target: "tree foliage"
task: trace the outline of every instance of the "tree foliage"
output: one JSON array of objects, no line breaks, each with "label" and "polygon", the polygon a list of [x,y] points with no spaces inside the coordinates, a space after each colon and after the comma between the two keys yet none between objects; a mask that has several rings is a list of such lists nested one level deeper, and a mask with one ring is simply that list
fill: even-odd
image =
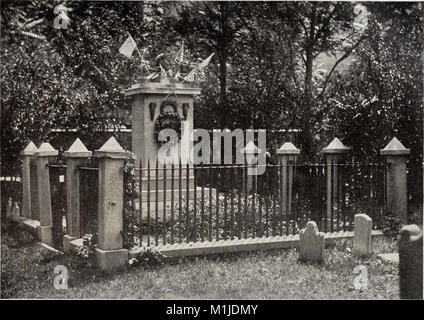
[{"label": "tree foliage", "polygon": [[[308,159],[316,159],[322,147],[336,135],[351,147],[356,158],[373,161],[378,152],[393,136],[397,136],[412,152],[409,163],[410,171],[418,177],[422,169],[422,13],[420,3],[365,3],[361,13],[357,4],[346,2],[110,2],[76,1],[68,2],[69,29],[56,30],[53,26],[55,6],[62,2],[22,1],[3,1],[1,20],[1,103],[2,169],[19,166],[19,152],[30,139],[38,143],[47,139],[51,128],[78,128],[78,134],[92,150],[99,141],[97,132],[105,127],[119,127],[121,123],[117,114],[122,109],[129,111],[129,104],[120,91],[136,81],[141,73],[137,51],[132,59],[125,58],[117,52],[130,31],[140,48],[148,48],[147,58],[151,61],[160,53],[175,54],[183,41],[192,61],[216,53],[206,70],[206,79],[202,84],[202,93],[195,101],[195,126],[206,128],[228,128],[301,129],[301,135],[296,143]],[[368,22],[358,28],[358,19],[366,15]],[[322,65],[323,58],[331,62]]]}]

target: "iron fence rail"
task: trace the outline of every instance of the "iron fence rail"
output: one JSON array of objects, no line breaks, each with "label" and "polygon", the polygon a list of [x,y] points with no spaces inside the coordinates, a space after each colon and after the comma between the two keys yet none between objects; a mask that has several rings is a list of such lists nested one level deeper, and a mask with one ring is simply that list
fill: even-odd
[{"label": "iron fence rail", "polygon": [[48,163],[49,170],[50,186],[51,198],[52,220],[52,229],[53,243],[54,247],[58,249],[62,249],[63,243],[63,235],[66,234],[66,227],[68,226],[67,215],[66,182],[66,165],[58,163]]},{"label": "iron fence rail", "polygon": [[[195,166],[187,164],[167,165],[147,162],[145,167],[140,163],[136,169],[139,187],[132,202],[138,216],[138,232],[133,241],[139,245],[152,246],[177,243],[262,237],[281,235],[297,234],[310,219],[318,222],[324,232],[344,231],[353,230],[353,218],[356,213],[367,213],[377,222],[385,212],[385,165],[380,163],[360,164],[354,163],[334,164],[329,167],[327,164],[268,164],[264,174],[259,176],[249,176],[247,172],[249,165],[203,165]],[[331,197],[327,197],[327,175],[331,173]],[[331,203],[329,212],[328,199]]]}]

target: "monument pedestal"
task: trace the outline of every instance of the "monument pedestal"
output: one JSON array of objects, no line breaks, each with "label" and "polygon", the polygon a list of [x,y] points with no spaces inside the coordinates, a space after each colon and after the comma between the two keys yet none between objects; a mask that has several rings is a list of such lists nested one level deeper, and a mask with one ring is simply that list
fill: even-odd
[{"label": "monument pedestal", "polygon": [[[124,95],[132,97],[132,150],[136,157],[137,167],[143,167],[141,183],[141,205],[138,198],[134,206],[138,210],[142,220],[146,220],[149,209],[151,219],[155,219],[157,211],[159,221],[163,221],[164,212],[165,208],[165,219],[171,219],[172,203],[174,204],[174,213],[179,207],[180,191],[181,195],[182,207],[186,208],[186,200],[192,201],[196,197],[201,198],[201,188],[195,188],[193,172],[193,160],[190,154],[193,138],[193,105],[194,95],[200,94],[200,88],[192,87],[193,84],[181,84],[175,83],[173,87],[164,79],[160,82],[140,82],[125,90]],[[159,156],[159,152],[162,146],[157,140],[159,134],[154,129],[159,116],[165,117],[172,112],[174,120],[177,113],[181,120],[181,138],[177,145],[170,150],[173,154],[172,158],[174,167],[173,178],[171,180],[171,163],[166,164],[166,171],[164,175],[163,164]],[[209,189],[204,188],[204,197],[209,196]],[[187,180],[187,164],[190,167]],[[177,167],[181,164],[182,168]],[[148,173],[146,168],[150,169]]]}]

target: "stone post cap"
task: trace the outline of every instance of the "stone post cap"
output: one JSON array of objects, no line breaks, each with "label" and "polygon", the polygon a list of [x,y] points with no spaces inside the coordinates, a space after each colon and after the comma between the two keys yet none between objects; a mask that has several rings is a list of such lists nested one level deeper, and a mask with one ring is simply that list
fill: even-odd
[{"label": "stone post cap", "polygon": [[126,159],[129,157],[129,153],[123,149],[113,136],[99,149],[94,151],[94,157],[100,157],[118,159]]},{"label": "stone post cap", "polygon": [[39,157],[56,156],[58,155],[58,151],[53,148],[49,143],[42,143],[35,155]]},{"label": "stone post cap", "polygon": [[404,147],[402,143],[395,137],[386,145],[385,149],[380,149],[380,154],[383,155],[406,155],[410,154],[410,149]]},{"label": "stone post cap", "polygon": [[285,142],[277,151],[277,154],[280,155],[296,155],[300,153],[300,149],[296,148],[293,143],[289,142]]},{"label": "stone post cap", "polygon": [[174,93],[178,95],[199,95],[201,92],[201,88],[197,87],[193,87],[189,84],[175,83],[173,87],[168,84],[169,83],[148,81],[144,80],[131,86],[131,87],[122,91],[125,96],[130,96],[138,94],[170,94]]},{"label": "stone post cap", "polygon": [[67,151],[63,152],[65,157],[74,158],[83,158],[90,157],[92,156],[92,152],[87,149],[86,147],[79,138],[77,138]]},{"label": "stone post cap", "polygon": [[260,148],[259,150],[258,148],[253,141],[249,141],[247,145],[239,151],[242,153],[247,154],[257,154],[261,152]]},{"label": "stone post cap", "polygon": [[416,224],[412,224],[410,225],[405,225],[401,228],[400,233],[400,239],[403,240],[409,240],[411,237],[420,235],[422,231],[419,226],[415,225]]},{"label": "stone post cap", "polygon": [[24,156],[31,156],[35,155],[35,154],[38,150],[38,149],[34,143],[31,140],[22,152],[21,150],[21,155]]},{"label": "stone post cap", "polygon": [[333,140],[327,147],[323,148],[322,152],[326,154],[340,154],[348,152],[349,148],[347,147],[336,137]]}]

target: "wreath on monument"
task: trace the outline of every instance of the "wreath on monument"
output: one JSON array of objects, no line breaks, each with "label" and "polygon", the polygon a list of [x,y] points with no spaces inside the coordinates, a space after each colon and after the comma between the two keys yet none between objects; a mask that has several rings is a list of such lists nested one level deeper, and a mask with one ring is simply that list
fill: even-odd
[{"label": "wreath on monument", "polygon": [[172,139],[172,144],[176,144],[181,138],[181,129],[182,117],[178,113],[172,112],[164,112],[159,115],[156,121],[154,130],[156,141],[162,145],[168,142],[169,136],[162,134],[161,135],[161,131],[165,129],[174,129],[177,134],[177,139]]}]

